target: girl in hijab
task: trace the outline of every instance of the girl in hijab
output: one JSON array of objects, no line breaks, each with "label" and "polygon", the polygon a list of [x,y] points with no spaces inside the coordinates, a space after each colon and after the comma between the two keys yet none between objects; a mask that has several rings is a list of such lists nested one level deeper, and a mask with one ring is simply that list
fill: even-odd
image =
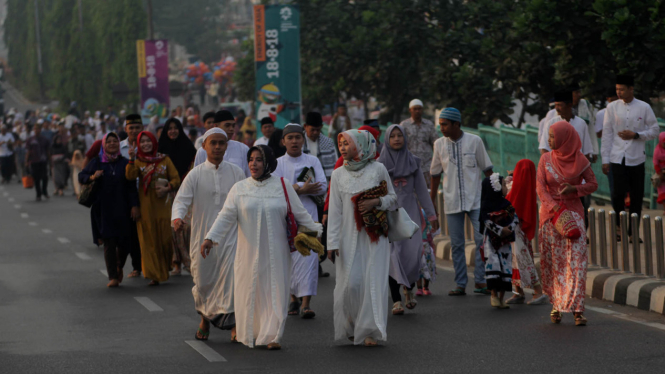
[{"label": "girl in hijab", "polygon": [[[158,151],[163,154],[167,155],[171,160],[178,172],[181,182],[192,168],[196,154],[196,149],[183,130],[182,123],[176,118],[172,117],[166,121],[160,138]],[[191,231],[191,216],[187,215],[183,221],[183,225],[182,229],[178,231],[172,230],[173,242],[173,265],[174,269],[170,275],[180,275],[182,266],[188,271],[190,270],[191,260],[189,252],[189,247]],[[173,190],[169,192],[171,201],[175,199],[177,190]]]},{"label": "girl in hijab", "polygon": [[51,159],[53,167],[53,180],[55,188],[54,195],[58,195],[63,196],[64,194],[63,190],[67,185],[67,179],[68,181],[70,171],[69,166],[69,154],[67,144],[63,141],[63,137],[60,133],[56,133],[54,136],[51,148]]},{"label": "girl in hijab", "polygon": [[[420,167],[420,159],[416,157],[409,151],[407,146],[408,138],[403,128],[399,125],[392,125],[387,130],[384,137],[384,146],[383,151],[377,161],[383,164],[387,170],[396,193],[398,205],[406,210],[412,221],[420,223],[423,228],[427,228],[427,222],[421,219],[421,206],[425,211],[425,216],[431,223],[435,230],[439,228],[435,210],[429,195],[426,182]],[[407,309],[414,309],[417,304],[416,297],[413,289],[420,276],[420,269],[423,246],[421,229],[415,233],[411,239],[390,243],[390,269],[389,284],[392,297],[394,303],[392,311],[393,315],[402,315],[404,311],[400,294],[400,285],[403,285]]]},{"label": "girl in hijab", "polygon": [[376,141],[369,132],[361,130],[349,130],[338,135],[338,145],[345,164],[333,172],[331,182],[328,216],[328,230],[327,237],[329,254],[335,251],[337,281],[334,293],[334,320],[336,340],[348,340],[357,345],[376,346],[378,340],[386,340],[388,282],[391,255],[387,234],[388,228],[386,210],[395,208],[397,199],[390,176],[384,165],[375,161]]},{"label": "girl in hijab", "polygon": [[286,148],[282,143],[282,139],[283,129],[276,129],[271,136],[268,145],[271,149],[276,159],[282,156],[286,153]]},{"label": "girl in hijab", "polygon": [[117,287],[123,279],[123,268],[128,255],[127,250],[134,220],[139,214],[137,189],[135,180],[130,181],[125,178],[125,171],[128,161],[120,155],[119,137],[111,131],[103,137],[101,149],[97,157],[93,158],[79,174],[78,179],[81,184],[88,184],[95,180],[101,184],[98,195],[98,199],[93,205],[92,223],[102,240],[104,245],[104,254],[109,281],[107,287]]},{"label": "girl in hijab", "polygon": [[[598,185],[589,161],[581,152],[581,142],[574,127],[565,121],[553,123],[549,131],[549,144],[552,151],[541,156],[538,167],[536,189],[541,202],[540,211],[540,239],[541,267],[543,290],[554,306],[550,315],[553,323],[561,323],[562,313],[574,313],[576,326],[586,325],[587,319],[583,316],[586,284],[587,260],[587,246],[584,231],[583,207],[580,198],[594,192]],[[584,234],[575,239],[564,236],[555,226],[555,219],[561,219],[565,211],[567,217],[572,217],[576,226]]]},{"label": "girl in hijab", "polygon": [[270,147],[263,145],[251,147],[247,155],[251,177],[237,183],[231,188],[221,211],[206,236],[201,248],[202,257],[207,257],[214,245],[223,244],[237,229],[237,248],[234,265],[234,296],[237,340],[250,347],[267,345],[268,350],[277,350],[281,348],[280,342],[284,331],[290,297],[291,257],[287,234],[287,213],[290,209],[298,225],[321,236],[322,225],[314,222],[302,204],[290,181],[270,176],[277,166],[277,161]]},{"label": "girl in hijab", "polygon": [[658,144],[655,148],[653,156],[653,162],[655,171],[660,177],[661,182],[657,188],[658,193],[657,202],[659,204],[663,204],[665,209],[665,132],[661,132],[659,136],[659,140]]},{"label": "girl in hijab", "polygon": [[139,196],[141,216],[137,223],[138,234],[141,249],[142,265],[144,277],[151,280],[149,285],[154,286],[168,279],[171,268],[173,253],[171,219],[171,210],[172,200],[168,199],[170,192],[178,188],[181,180],[177,170],[169,157],[158,152],[158,144],[154,134],[144,131],[137,136],[138,153],[131,146],[129,150],[130,159],[127,166],[125,175],[128,180],[135,181],[139,177]]},{"label": "girl in hijab", "polygon": [[525,300],[523,288],[532,288],[535,292],[532,300],[527,303],[531,305],[537,305],[544,304],[548,299],[542,292],[540,281],[533,257],[533,251],[531,243],[536,233],[537,224],[536,169],[534,163],[528,159],[523,159],[517,163],[513,173],[512,187],[506,198],[512,204],[519,219],[515,232],[515,243],[513,249],[512,274],[512,282],[515,289],[515,294],[506,304],[523,304]]},{"label": "girl in hijab", "polygon": [[480,224],[480,232],[483,236],[483,242],[484,256],[486,257],[485,268],[487,287],[491,292],[491,306],[502,309],[509,308],[503,299],[506,291],[510,292],[512,288],[512,252],[510,243],[515,241],[515,229],[519,221],[514,209],[510,203],[505,197],[507,190],[504,179],[496,172],[482,181],[481,206],[479,218]]}]

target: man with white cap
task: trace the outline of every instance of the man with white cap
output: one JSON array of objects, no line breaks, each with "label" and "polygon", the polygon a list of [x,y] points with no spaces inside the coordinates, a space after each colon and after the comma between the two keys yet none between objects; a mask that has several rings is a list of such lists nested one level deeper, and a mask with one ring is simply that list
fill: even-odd
[{"label": "man with white cap", "polygon": [[[205,237],[224,205],[227,196],[234,184],[245,179],[245,173],[238,167],[223,160],[228,144],[227,134],[221,128],[213,127],[203,135],[203,147],[206,151],[206,161],[189,172],[180,187],[173,203],[172,212],[172,225],[175,231],[183,229],[183,221],[191,208],[191,227],[190,248],[197,253]],[[201,315],[201,322],[195,336],[196,340],[208,340],[210,324],[224,330],[231,330],[232,341],[235,337],[234,294],[233,292],[235,255],[237,239],[237,225],[224,244],[214,247],[205,262],[200,255],[192,255],[191,272],[194,284],[192,291],[197,312]]]},{"label": "man with white cap", "polygon": [[434,144],[438,137],[434,123],[431,121],[422,117],[423,111],[423,104],[421,100],[417,99],[413,99],[409,104],[409,110],[411,117],[399,123],[404,129],[408,138],[408,150],[421,160],[421,165],[426,181],[430,181],[430,167],[432,160]]},{"label": "man with white cap", "polygon": [[[249,150],[248,146],[240,142],[229,139],[224,156],[224,161],[234,164],[242,169],[246,176],[249,177],[250,173],[247,158],[247,154]],[[214,122],[214,126],[225,131],[229,138],[232,138],[235,130],[235,119],[229,111],[225,110],[222,110],[215,113]],[[204,163],[206,159],[206,151],[204,147],[197,150],[197,152],[194,165],[197,166]]]},{"label": "man with white cap", "polygon": [[487,288],[485,277],[485,268],[480,251],[482,240],[479,230],[479,222],[482,180],[492,174],[492,165],[481,137],[462,131],[461,126],[462,119],[460,111],[454,108],[445,108],[440,112],[439,123],[444,137],[436,141],[434,148],[434,154],[431,166],[431,198],[436,207],[436,195],[443,173],[443,186],[444,208],[452,245],[452,256],[455,273],[455,282],[457,287],[449,292],[449,296],[461,296],[466,295],[465,289],[468,281],[466,261],[464,228],[465,216],[468,216],[473,226],[475,245],[475,267],[474,271],[475,285],[474,293],[490,294]]}]

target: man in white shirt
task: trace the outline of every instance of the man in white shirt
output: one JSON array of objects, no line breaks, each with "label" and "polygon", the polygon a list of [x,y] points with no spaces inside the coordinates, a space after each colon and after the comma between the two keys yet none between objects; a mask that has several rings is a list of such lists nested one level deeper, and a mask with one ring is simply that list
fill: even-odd
[{"label": "man in white shirt", "polygon": [[[305,141],[305,133],[302,125],[290,123],[283,128],[283,141],[286,148],[286,154],[278,159],[278,165],[272,176],[281,177],[293,184],[295,190],[303,205],[314,221],[319,221],[317,204],[312,197],[324,194],[327,189],[327,179],[318,157],[301,152]],[[319,257],[315,252],[306,257],[296,251],[291,253],[292,264],[291,279],[291,301],[288,314],[293,315],[301,314],[302,319],[312,319],[316,314],[310,307],[311,298],[317,294]],[[312,168],[314,172],[313,180],[309,179],[304,182],[296,180],[306,168]],[[302,299],[302,310],[300,307],[298,299]]]},{"label": "man in white shirt", "polygon": [[[631,76],[619,75],[616,81],[616,92],[620,100],[614,101],[607,106],[604,118],[601,150],[603,173],[607,175],[611,168],[613,175],[614,193],[612,197],[612,204],[615,212],[621,212],[625,210],[624,196],[629,193],[631,201],[630,208],[630,213],[637,213],[641,218],[641,213],[644,195],[645,167],[646,156],[645,151],[645,145],[647,141],[657,138],[659,134],[659,126],[655,115],[651,107],[646,103],[634,97],[634,81]],[[629,231],[629,236],[633,231],[632,226]],[[619,217],[617,213],[617,226]]]},{"label": "man in white shirt", "polygon": [[582,146],[581,152],[591,160],[593,155],[593,148],[588,135],[588,127],[586,122],[579,117],[574,115],[572,106],[573,96],[571,91],[562,91],[555,94],[555,108],[557,115],[553,116],[545,125],[543,128],[543,133],[541,137],[539,147],[541,154],[551,151],[548,141],[549,137],[549,129],[552,124],[561,121],[565,121],[571,124],[575,129],[579,136]]},{"label": "man in white shirt", "polygon": [[[606,108],[603,108],[596,113],[595,130],[599,139],[602,139],[602,134],[604,119]],[[609,88],[606,94],[606,100],[608,104],[618,100],[616,92],[616,88],[614,87]],[[613,180],[613,176],[612,172],[611,167],[607,175],[610,191],[610,196],[613,196],[614,192]]]},{"label": "man in white shirt", "polygon": [[598,141],[595,129],[595,116],[593,106],[586,100],[581,98],[582,94],[579,84],[575,83],[571,87],[572,94],[573,98],[572,105],[573,114],[577,117],[581,118],[587,125],[588,137],[593,148],[593,152],[591,161],[595,162],[599,153]]},{"label": "man in white shirt", "polygon": [[543,131],[543,127],[557,114],[555,107],[554,109],[555,103],[554,99],[553,97],[548,105],[549,109],[549,110],[544,118],[540,120],[539,125],[538,139],[540,140],[542,136]]},{"label": "man in white shirt", "polygon": [[463,132],[461,128],[461,113],[456,108],[445,108],[440,112],[439,123],[444,137],[437,140],[434,144],[434,152],[431,167],[431,199],[435,204],[442,173],[444,178],[443,185],[444,207],[452,244],[452,255],[455,271],[455,280],[457,287],[449,292],[449,296],[459,296],[466,295],[465,289],[468,281],[466,261],[464,227],[465,215],[469,217],[474,229],[474,240],[476,244],[474,277],[475,281],[474,293],[490,294],[486,285],[484,265],[480,251],[482,243],[482,236],[479,232],[479,221],[482,180],[492,174],[492,165],[481,138],[475,135]]},{"label": "man in white shirt", "polygon": [[2,177],[2,184],[9,183],[12,175],[14,171],[14,158],[12,148],[13,144],[15,140],[12,134],[7,131],[7,125],[2,124],[0,127],[0,170]]},{"label": "man in white shirt", "polygon": [[[214,123],[214,119],[215,113],[211,111],[204,114],[203,119],[203,124],[206,132],[211,129],[215,127]],[[197,138],[195,144],[194,142],[195,147],[197,150],[202,148],[203,144],[204,137],[202,135],[201,137]]]},{"label": "man in white shirt", "polygon": [[[226,151],[224,155],[224,161],[231,163],[241,168],[247,177],[251,176],[247,160],[247,155],[249,148],[245,144],[233,140],[229,140]],[[222,129],[228,136],[228,140],[234,137],[236,121],[233,115],[227,110],[222,110],[215,113],[214,122],[215,127]],[[195,158],[195,166],[202,164],[206,161],[207,157],[205,148],[199,148]]]},{"label": "man in white shirt", "polygon": [[275,130],[274,124],[273,120],[269,117],[263,117],[260,122],[262,137],[256,140],[253,145],[255,146],[260,145],[268,145],[270,138]]}]

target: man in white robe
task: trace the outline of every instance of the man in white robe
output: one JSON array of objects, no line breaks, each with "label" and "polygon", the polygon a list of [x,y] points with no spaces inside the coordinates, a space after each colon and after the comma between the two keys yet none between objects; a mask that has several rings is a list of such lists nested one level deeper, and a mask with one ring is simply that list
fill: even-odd
[{"label": "man in white robe", "polygon": [[[249,149],[245,144],[230,139],[227,144],[227,148],[224,155],[224,160],[241,168],[245,174],[246,178],[250,176],[249,165],[248,167],[247,156]],[[215,127],[222,129],[227,135],[229,139],[233,138],[235,130],[235,119],[229,111],[223,110],[215,113],[214,122]],[[206,160],[206,151],[204,147],[197,150],[194,166],[202,165]]]},{"label": "man in white robe", "polygon": [[221,329],[232,329],[232,339],[235,339],[234,295],[234,266],[237,237],[237,227],[233,229],[226,242],[210,253],[210,257],[204,261],[198,252],[206,235],[223,207],[227,196],[234,184],[245,179],[243,171],[238,167],[223,160],[228,141],[226,133],[218,128],[213,128],[205,132],[203,145],[207,154],[206,162],[192,169],[184,180],[174,200],[172,211],[172,225],[176,231],[182,229],[183,222],[191,207],[191,236],[190,240],[191,272],[194,283],[192,290],[196,310],[201,316],[201,322],[195,338],[199,340],[208,340],[210,323]]},{"label": "man in white robe", "polygon": [[[277,177],[281,177],[293,184],[294,189],[298,195],[302,204],[314,221],[318,221],[317,205],[312,196],[323,195],[327,189],[327,181],[325,173],[318,158],[302,152],[305,136],[304,128],[298,124],[287,124],[283,131],[283,140],[287,153],[278,159],[277,167],[273,175]],[[302,318],[307,319],[314,318],[315,313],[310,307],[311,297],[317,295],[319,258],[315,253],[305,257],[296,251],[291,253],[292,261],[291,284],[291,302],[289,308],[289,315],[296,315],[301,314]],[[305,168],[314,168],[314,179],[303,182],[296,181]],[[302,299],[302,311],[299,310],[300,306],[298,299]]]}]

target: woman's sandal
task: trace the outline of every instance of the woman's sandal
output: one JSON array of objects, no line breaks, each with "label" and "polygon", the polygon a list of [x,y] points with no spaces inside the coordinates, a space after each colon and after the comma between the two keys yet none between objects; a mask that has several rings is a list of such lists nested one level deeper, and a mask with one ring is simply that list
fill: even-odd
[{"label": "woman's sandal", "polygon": [[398,301],[394,303],[392,310],[392,314],[395,315],[402,315],[404,314],[404,310],[401,301]]},{"label": "woman's sandal", "polygon": [[555,309],[553,309],[550,314],[551,319],[552,323],[558,324],[561,322],[562,318],[562,313]]},{"label": "woman's sandal", "polygon": [[238,343],[237,336],[237,334],[235,334],[231,336],[231,342],[234,343]]},{"label": "woman's sandal", "polygon": [[365,338],[364,342],[364,346],[367,347],[376,347],[378,344],[378,342],[374,339],[370,337],[366,338]]},{"label": "woman's sandal", "polygon": [[406,308],[410,309],[410,310],[414,309],[417,305],[417,301],[413,292],[413,290],[409,291],[408,289],[404,288],[403,290],[406,300],[405,304]]},{"label": "woman's sandal", "polygon": [[268,344],[267,347],[268,350],[279,350],[281,349],[281,345],[278,343],[273,342]]},{"label": "woman's sandal", "polygon": [[432,295],[431,291],[427,288],[424,288],[423,291],[423,295],[427,296],[431,296]]},{"label": "woman's sandal", "polygon": [[306,307],[302,309],[302,319],[312,319],[316,316],[315,312],[308,307]]},{"label": "woman's sandal", "polygon": [[575,326],[586,326],[587,322],[587,320],[582,314],[578,314],[580,315],[575,316]]},{"label": "woman's sandal", "polygon": [[294,301],[289,304],[288,315],[293,316],[298,315],[300,312],[300,303],[295,301]]},{"label": "woman's sandal", "polygon": [[132,278],[141,276],[140,275],[140,272],[137,270],[133,270],[128,276],[128,278]]},{"label": "woman's sandal", "polygon": [[451,296],[462,296],[466,295],[465,289],[457,288],[450,291],[449,291],[448,295]]},{"label": "woman's sandal", "polygon": [[199,327],[197,332],[195,335],[195,339],[198,340],[203,341],[207,341],[209,336],[210,332],[205,332]]}]

